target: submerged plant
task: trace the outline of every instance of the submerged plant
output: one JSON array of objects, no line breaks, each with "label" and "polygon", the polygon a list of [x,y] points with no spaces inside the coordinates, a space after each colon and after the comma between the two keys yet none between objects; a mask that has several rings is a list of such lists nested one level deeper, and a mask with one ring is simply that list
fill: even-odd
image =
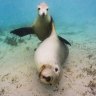
[{"label": "submerged plant", "polygon": [[15,37],[6,37],[5,41],[4,42],[12,46],[17,46],[18,45],[17,40]]},{"label": "submerged plant", "polygon": [[18,39],[15,37],[9,37],[7,36],[4,42],[12,46],[17,46],[19,42],[20,43],[24,43],[25,41],[24,40],[20,38]]},{"label": "submerged plant", "polygon": [[24,40],[20,38],[19,40],[18,38],[18,43],[24,43]]}]

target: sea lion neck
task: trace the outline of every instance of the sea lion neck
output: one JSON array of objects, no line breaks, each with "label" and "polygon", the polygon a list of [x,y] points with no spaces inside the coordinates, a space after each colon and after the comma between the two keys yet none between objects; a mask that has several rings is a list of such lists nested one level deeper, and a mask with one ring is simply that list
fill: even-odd
[{"label": "sea lion neck", "polygon": [[43,16],[39,16],[38,14],[38,21],[43,22],[50,22],[50,17],[49,19],[50,16],[49,15]]}]

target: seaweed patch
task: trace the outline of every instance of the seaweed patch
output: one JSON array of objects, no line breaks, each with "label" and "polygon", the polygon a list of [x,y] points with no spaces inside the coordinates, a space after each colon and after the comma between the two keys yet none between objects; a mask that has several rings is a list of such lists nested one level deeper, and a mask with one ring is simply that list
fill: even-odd
[{"label": "seaweed patch", "polygon": [[20,38],[21,39],[18,39],[14,37],[5,37],[7,38],[3,41],[9,45],[14,46],[18,46],[18,43],[24,43],[25,41],[24,40]]},{"label": "seaweed patch", "polygon": [[4,42],[12,46],[17,46],[18,45],[17,40],[16,38],[12,37],[6,37],[5,41]]}]

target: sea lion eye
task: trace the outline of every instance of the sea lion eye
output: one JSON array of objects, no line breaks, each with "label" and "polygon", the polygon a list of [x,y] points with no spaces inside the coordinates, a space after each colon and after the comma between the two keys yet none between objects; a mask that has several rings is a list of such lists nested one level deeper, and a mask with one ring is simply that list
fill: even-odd
[{"label": "sea lion eye", "polygon": [[56,73],[58,70],[58,68],[55,68]]},{"label": "sea lion eye", "polygon": [[40,8],[37,9],[40,10]]},{"label": "sea lion eye", "polygon": [[48,7],[46,10],[48,11]]}]

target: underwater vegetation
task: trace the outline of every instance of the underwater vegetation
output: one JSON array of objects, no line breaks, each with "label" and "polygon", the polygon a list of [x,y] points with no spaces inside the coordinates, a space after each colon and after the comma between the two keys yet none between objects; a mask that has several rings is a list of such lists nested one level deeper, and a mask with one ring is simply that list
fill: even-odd
[{"label": "underwater vegetation", "polygon": [[18,46],[19,43],[24,43],[25,42],[24,39],[20,39],[22,38],[18,39],[15,37],[11,37],[7,36],[4,41],[6,43],[9,45],[14,46]]},{"label": "underwater vegetation", "polygon": [[17,46],[18,44],[17,43],[17,39],[13,37],[6,37],[6,38],[4,42],[12,46]]},{"label": "underwater vegetation", "polygon": [[70,41],[71,45],[69,48],[70,54],[69,52],[69,57],[66,63],[63,67],[63,73],[62,78],[59,84],[59,86],[54,86],[53,90],[51,86],[42,86],[37,77],[37,74],[33,58],[34,53],[34,49],[37,48],[37,44],[40,43],[37,37],[35,39],[35,36],[30,36],[33,38],[25,37],[19,38],[19,37],[12,34],[10,34],[10,30],[16,29],[22,27],[28,26],[32,26],[33,22],[36,17],[37,13],[37,9],[36,8],[39,3],[43,1],[41,0],[0,0],[0,96],[53,96],[96,96],[96,0],[46,0],[42,0],[49,5],[49,11],[53,18],[56,26],[56,30],[57,34],[61,36]]}]

